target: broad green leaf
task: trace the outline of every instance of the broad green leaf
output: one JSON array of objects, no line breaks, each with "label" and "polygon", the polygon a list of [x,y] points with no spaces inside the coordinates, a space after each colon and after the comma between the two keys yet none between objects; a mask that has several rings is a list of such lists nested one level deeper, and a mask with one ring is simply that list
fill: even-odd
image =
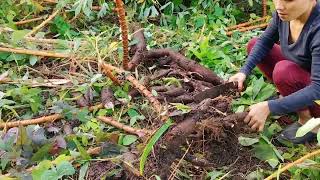
[{"label": "broad green leaf", "polygon": [[29,62],[31,66],[35,65],[37,62],[38,61],[38,57],[36,56],[30,56],[29,58]]},{"label": "broad green leaf", "polygon": [[296,137],[301,137],[305,135],[309,132],[316,127],[320,125],[320,118],[313,118],[309,120],[308,120],[304,125],[299,128],[296,134]]},{"label": "broad green leaf", "polygon": [[79,177],[78,180],[85,180],[85,177],[89,167],[89,163],[87,161],[85,164],[81,166],[79,173]]},{"label": "broad green leaf", "polygon": [[274,158],[270,159],[267,160],[267,161],[272,168],[275,168],[279,163],[278,159]]},{"label": "broad green leaf", "polygon": [[272,147],[273,150],[277,157],[278,157],[283,163],[284,159],[280,153],[274,145],[270,142],[266,136],[262,135],[261,134],[261,138],[266,142],[267,142],[270,147]]},{"label": "broad green leaf", "polygon": [[132,144],[133,143],[138,139],[137,136],[133,135],[125,135],[122,140],[123,145],[127,146],[128,145]]},{"label": "broad green leaf", "polygon": [[207,174],[207,178],[210,178],[210,180],[214,180],[219,179],[217,178],[224,174],[223,172],[214,170],[212,171]]},{"label": "broad green leaf", "polygon": [[238,138],[239,143],[243,146],[250,146],[254,144],[259,142],[259,140],[255,138],[250,138],[241,136],[239,137]]},{"label": "broad green leaf", "polygon": [[92,158],[90,156],[86,151],[81,145],[79,141],[75,138],[73,138],[73,140],[77,147],[79,151],[81,156],[84,160],[88,160]]},{"label": "broad green leaf", "polygon": [[33,155],[31,159],[31,160],[35,162],[43,160],[44,158],[45,157],[49,155],[49,151],[50,151],[53,145],[51,144],[46,144],[44,145],[34,154]]},{"label": "broad green leaf", "polygon": [[144,120],[145,118],[145,116],[139,114],[135,109],[131,108],[127,111],[129,112],[127,112],[130,117],[130,126],[133,126],[136,122],[138,120]]},{"label": "broad green leaf", "polygon": [[56,165],[61,163],[65,161],[69,161],[73,158],[71,156],[67,156],[64,154],[59,155],[54,161],[51,162]]},{"label": "broad green leaf", "polygon": [[32,176],[33,180],[41,180],[41,177],[44,172],[49,169],[50,169],[51,165],[52,165],[51,161],[47,160],[44,160],[40,162],[37,166],[37,167],[32,170]]},{"label": "broad green leaf", "polygon": [[75,170],[71,163],[67,161],[65,161],[61,162],[60,164],[58,164],[56,169],[57,171],[57,173],[60,179],[62,176],[69,175],[73,175],[75,172]]},{"label": "broad green leaf", "polygon": [[173,123],[171,119],[168,119],[157,131],[151,138],[148,142],[145,148],[144,149],[140,159],[140,174],[143,174],[145,164],[147,160],[147,158],[156,142],[158,141],[160,137],[164,134],[171,125],[173,125]]},{"label": "broad green leaf", "polygon": [[47,170],[42,174],[41,179],[42,180],[58,180],[59,178],[58,173],[56,171],[52,170]]},{"label": "broad green leaf", "polygon": [[17,30],[13,32],[12,35],[12,42],[15,44],[19,43],[29,31],[27,30]]}]

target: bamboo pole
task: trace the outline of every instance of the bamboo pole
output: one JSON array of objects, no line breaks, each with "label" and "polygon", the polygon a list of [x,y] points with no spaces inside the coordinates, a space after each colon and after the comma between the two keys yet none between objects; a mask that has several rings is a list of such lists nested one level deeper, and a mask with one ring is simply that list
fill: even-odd
[{"label": "bamboo pole", "polygon": [[226,31],[230,31],[236,29],[250,25],[254,23],[255,23],[266,20],[271,17],[261,17],[263,18],[259,18],[255,20],[247,22],[232,26],[226,28]]},{"label": "bamboo pole", "polygon": [[30,36],[38,31],[42,28],[56,16],[60,11],[60,9],[57,10],[52,14],[44,21],[39,25],[32,30],[32,31],[27,34],[26,33],[26,37]]},{"label": "bamboo pole", "polygon": [[[262,24],[253,26],[251,26],[241,29],[237,30],[240,32],[244,32],[259,28],[264,28],[268,26],[268,23],[266,23]],[[233,31],[230,31],[226,33],[228,36],[232,35],[233,33]]]},{"label": "bamboo pole", "polygon": [[296,165],[300,163],[301,163],[307,159],[311,158],[312,157],[320,154],[320,149],[314,151],[310,153],[309,153],[293,162],[288,164],[279,170],[275,172],[266,178],[264,179],[267,180],[271,180],[276,177],[283,172]]},{"label": "bamboo pole", "polygon": [[69,54],[58,53],[45,51],[31,50],[25,49],[9,48],[0,47],[0,52],[10,52],[20,54],[25,54],[39,56],[43,56],[59,58],[68,58],[72,56]]}]

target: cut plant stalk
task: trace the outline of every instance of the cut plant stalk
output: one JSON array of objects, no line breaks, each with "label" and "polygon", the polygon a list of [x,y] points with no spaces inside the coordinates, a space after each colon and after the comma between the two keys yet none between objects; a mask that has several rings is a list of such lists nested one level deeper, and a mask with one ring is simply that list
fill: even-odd
[{"label": "cut plant stalk", "polygon": [[43,16],[35,18],[24,20],[16,22],[13,24],[20,26],[18,25],[23,25],[29,23],[38,21],[46,18],[48,16],[46,15],[44,16]]},{"label": "cut plant stalk", "polygon": [[72,56],[69,54],[58,53],[54,52],[42,51],[34,50],[15,48],[10,48],[0,47],[0,52],[10,52],[20,54],[25,54],[39,56],[51,57],[60,58],[68,58]]},{"label": "cut plant stalk", "polygon": [[107,117],[99,116],[96,118],[106,123],[119,129],[121,129],[128,133],[136,135],[141,138],[146,136],[152,134],[152,131],[143,129],[140,129],[134,128],[130,126],[125,125],[115,120],[111,117]]},{"label": "cut plant stalk", "polygon": [[[29,125],[45,123],[50,122],[54,122],[54,121],[62,119],[64,116],[61,114],[52,114],[54,115],[45,116],[38,118],[25,120],[21,120],[12,122],[6,122],[0,123],[0,129],[7,128],[9,128],[21,126],[25,126]],[[92,111],[103,108],[103,105],[101,104],[100,104],[93,106],[89,107],[89,111]]]},{"label": "cut plant stalk", "polygon": [[129,56],[129,52],[128,48],[129,44],[128,37],[128,28],[125,17],[125,12],[124,5],[122,1],[123,0],[115,0],[118,16],[121,29],[121,35],[123,47],[123,59],[122,64],[123,62],[123,68],[126,70],[128,70]]},{"label": "cut plant stalk", "polygon": [[26,34],[26,37],[30,36],[38,31],[42,28],[56,16],[61,10],[59,9],[57,10],[52,14],[47,18],[49,19],[47,19],[41,23],[41,24],[34,28],[33,29],[32,31]]},{"label": "cut plant stalk", "polygon": [[320,154],[320,149],[318,149],[314,151],[309,153],[293,162],[288,164],[279,170],[275,172],[266,178],[264,179],[267,180],[273,180],[271,179],[275,178],[283,172],[284,172],[290,168],[310,158],[319,154]]},{"label": "cut plant stalk", "polygon": [[[156,111],[158,113],[161,115],[161,120],[164,121],[166,121],[168,117],[166,115],[162,115],[161,114],[163,110],[161,104],[152,94],[146,87],[139,83],[140,82],[133,77],[134,76],[128,75],[127,74],[126,79],[132,83],[133,87],[134,87],[149,100],[153,107]],[[102,63],[102,68],[105,69],[112,70],[119,74],[123,74],[127,73],[125,71],[121,69],[105,63]]]}]

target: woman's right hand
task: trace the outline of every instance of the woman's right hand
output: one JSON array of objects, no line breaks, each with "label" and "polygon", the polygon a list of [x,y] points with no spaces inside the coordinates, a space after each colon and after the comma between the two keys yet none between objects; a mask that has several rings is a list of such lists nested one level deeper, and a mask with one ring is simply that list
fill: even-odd
[{"label": "woman's right hand", "polygon": [[246,78],[246,75],[244,73],[240,72],[239,72],[234,75],[230,77],[228,81],[231,82],[236,82],[238,83],[238,87],[239,91],[242,91],[243,89],[243,84]]}]

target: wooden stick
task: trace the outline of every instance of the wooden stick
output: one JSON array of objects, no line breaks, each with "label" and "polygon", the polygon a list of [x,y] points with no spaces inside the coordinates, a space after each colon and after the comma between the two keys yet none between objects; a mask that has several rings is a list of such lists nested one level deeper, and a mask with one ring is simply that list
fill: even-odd
[{"label": "wooden stick", "polygon": [[[57,120],[62,119],[64,116],[61,114],[52,114],[54,115],[45,116],[38,118],[25,120],[21,120],[12,122],[6,122],[0,123],[0,129],[3,128],[9,128],[21,126],[25,126],[35,124],[39,124],[49,122],[53,122]],[[97,104],[99,105],[92,106],[88,108],[90,112],[98,109],[102,109],[103,107],[103,105],[101,104]]]},{"label": "wooden stick", "polygon": [[7,122],[1,123],[0,124],[0,128],[10,128],[14,127],[23,126],[34,124],[39,124],[47,122],[54,122],[54,121],[62,118],[64,117],[60,114],[53,114],[55,115],[46,116],[34,119],[24,120],[11,122],[5,123]]},{"label": "wooden stick", "polygon": [[54,57],[57,58],[68,58],[72,56],[69,54],[58,53],[45,51],[30,50],[26,49],[8,48],[0,47],[0,52],[10,52],[20,54],[26,54],[38,56]]},{"label": "wooden stick", "polygon": [[320,149],[314,151],[310,153],[309,153],[304,156],[293,162],[288,164],[279,170],[275,172],[266,178],[264,179],[267,180],[271,180],[276,177],[277,177],[277,175],[282,173],[283,172],[296,165],[300,163],[301,163],[307,159],[308,159],[319,154],[320,154]]},{"label": "wooden stick", "polygon": [[20,22],[15,22],[15,25],[21,25],[26,24],[32,22],[38,21],[46,18],[48,16],[43,16],[35,18],[19,21]]},{"label": "wooden stick", "polygon": [[[237,30],[240,32],[244,32],[259,28],[264,28],[268,26],[268,23],[264,23],[264,24],[257,25],[248,27],[241,29]],[[230,31],[226,33],[228,36],[232,35],[233,33],[233,31]]]},{"label": "wooden stick", "polygon": [[96,118],[106,123],[119,129],[121,129],[128,133],[136,135],[140,138],[152,133],[151,131],[143,129],[137,129],[123,124],[117,121],[110,117],[107,117],[99,116]]},{"label": "wooden stick", "polygon": [[33,30],[27,34],[26,33],[26,37],[30,36],[35,33],[43,27],[55,17],[60,11],[60,9],[57,10],[52,14],[44,21],[39,25],[37,27],[33,28]]},{"label": "wooden stick", "polygon": [[236,29],[250,25],[254,23],[255,23],[266,20],[270,17],[265,16],[267,17],[265,17],[259,18],[255,20],[247,22],[232,26],[226,28],[226,31],[230,31]]},{"label": "wooden stick", "polygon": [[129,53],[128,46],[129,48],[128,33],[128,28],[125,17],[125,11],[124,6],[122,0],[115,0],[117,11],[119,18],[119,22],[121,29],[122,40],[123,48],[123,68],[126,70],[128,70],[129,57]]},{"label": "wooden stick", "polygon": [[121,85],[121,82],[112,74],[112,70],[108,69],[108,67],[104,67],[106,68],[103,68],[103,72],[112,80],[114,84],[119,85],[117,86]]},{"label": "wooden stick", "polygon": [[[133,87],[134,87],[143,95],[149,100],[155,110],[156,110],[160,115],[162,111],[161,104],[152,94],[146,87],[139,83],[139,81],[132,76],[127,74],[126,79],[132,83]],[[125,71],[121,69],[110,65],[105,63],[103,63],[101,68],[113,70],[117,73],[121,74],[122,73],[126,73]],[[166,121],[168,117],[165,115],[161,115],[162,119],[162,121]]]}]

